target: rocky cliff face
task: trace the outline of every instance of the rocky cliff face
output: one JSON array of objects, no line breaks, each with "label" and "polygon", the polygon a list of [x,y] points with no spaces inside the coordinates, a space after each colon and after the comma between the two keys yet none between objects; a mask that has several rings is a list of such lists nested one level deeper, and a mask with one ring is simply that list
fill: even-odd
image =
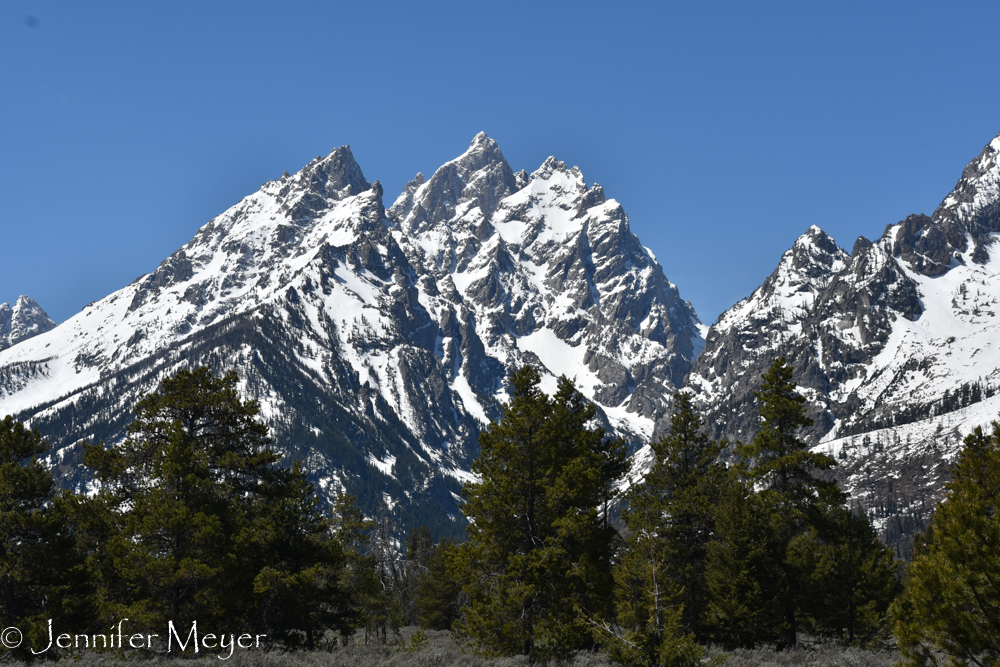
[{"label": "rocky cliff face", "polygon": [[[877,241],[858,238],[849,256],[817,227],[810,228],[783,257],[777,269],[755,293],[722,315],[707,333],[705,349],[686,378],[717,435],[745,441],[755,433],[757,416],[752,394],[764,369],[781,355],[796,367],[795,377],[815,424],[804,436],[817,447],[834,452],[844,461],[840,475],[868,507],[931,507],[941,492],[948,461],[960,444],[960,436],[984,421],[985,413],[976,409],[962,425],[941,418],[983,400],[989,404],[1000,380],[1000,350],[997,346],[1000,306],[1000,260],[995,242],[1000,226],[1000,135],[966,167],[958,184],[931,216],[913,215],[887,228]],[[906,431],[906,444],[893,435]]]},{"label": "rocky cliff face", "polygon": [[7,303],[0,304],[0,351],[32,337],[50,330],[56,326],[37,302],[29,297],[22,295],[16,301],[13,308]]},{"label": "rocky cliff face", "polygon": [[784,356],[797,368],[797,380],[809,398],[810,415],[823,430],[832,427],[828,398],[825,391],[827,380],[817,350],[819,344],[813,329],[811,317],[818,303],[837,275],[844,271],[852,258],[819,228],[813,225],[783,256],[777,268],[754,293],[723,314],[707,334],[705,348],[688,377],[688,385],[697,392],[698,402],[706,408],[706,416],[717,436],[738,440],[748,440],[757,431],[757,416],[753,393],[758,387],[761,376],[778,356]]},{"label": "rocky cliff face", "polygon": [[122,437],[135,402],[177,368],[203,364],[240,373],[244,395],[259,400],[280,449],[305,462],[310,475],[326,493],[353,492],[370,514],[382,503],[393,509],[401,530],[427,523],[440,535],[460,533],[459,489],[477,452],[477,433],[489,419],[499,417],[509,371],[526,361],[541,366],[549,390],[561,373],[570,376],[595,401],[607,426],[638,445],[652,433],[654,417],[681,382],[702,343],[697,317],[630,230],[624,210],[597,185],[587,187],[580,171],[551,158],[532,174],[513,172],[495,142],[480,133],[466,152],[425,179],[419,175],[386,211],[381,184],[368,182],[347,146],[312,161],[299,173],[272,181],[202,227],[193,239],[147,276],[95,303],[58,327],[0,353],[0,414],[13,413],[40,430],[55,445],[50,460],[66,484],[83,488],[90,483],[79,463],[78,444],[82,439],[114,441]]},{"label": "rocky cliff face", "polygon": [[535,362],[548,371],[546,385],[552,389],[559,374],[575,378],[580,389],[597,404],[609,425],[638,443],[650,436],[654,416],[668,404],[670,394],[679,387],[701,344],[700,325],[691,305],[683,301],[651,254],[630,231],[624,210],[596,184],[588,188],[580,171],[551,158],[532,174],[514,174],[493,141],[481,133],[464,155],[440,168],[428,181],[418,175],[388,211],[398,243],[428,288],[426,306],[441,326],[441,359],[462,361],[454,370],[478,397],[503,398],[503,377],[516,365]]}]

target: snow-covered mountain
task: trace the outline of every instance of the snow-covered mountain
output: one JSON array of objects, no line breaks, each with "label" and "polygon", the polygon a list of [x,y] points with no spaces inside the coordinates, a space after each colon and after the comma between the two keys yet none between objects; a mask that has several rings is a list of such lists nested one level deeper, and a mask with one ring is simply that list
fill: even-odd
[{"label": "snow-covered mountain", "polygon": [[4,349],[54,328],[56,325],[36,301],[25,295],[20,295],[12,308],[8,303],[0,303],[0,350]]},{"label": "snow-covered mountain", "polygon": [[799,238],[760,288],[721,316],[706,336],[706,346],[686,379],[717,435],[746,441],[756,430],[756,412],[752,395],[764,370],[780,355],[796,367],[795,377],[815,422],[807,437],[817,448],[833,450],[845,463],[838,474],[867,508],[931,508],[940,494],[948,459],[957,451],[961,435],[996,416],[1000,404],[991,398],[1000,382],[1000,247],[994,243],[1000,231],[1000,135],[966,167],[958,184],[931,216],[913,215],[887,228],[875,243],[859,237],[849,255],[816,226]]},{"label": "snow-covered mountain", "polygon": [[[651,252],[630,231],[627,217],[618,201],[606,199],[601,185],[587,186],[579,169],[550,158],[533,174],[512,173],[495,142],[480,133],[465,154],[440,168],[428,181],[418,174],[389,210],[400,246],[427,286],[425,307],[441,325],[440,359],[459,362],[453,374],[464,378],[478,397],[500,398],[505,395],[499,384],[505,371],[529,361],[548,368],[546,389],[554,389],[558,374],[574,378],[581,391],[595,402],[616,430],[638,441],[649,438],[655,417],[684,378],[702,344],[700,324],[691,305],[681,300],[676,287],[667,280]],[[477,340],[466,341],[462,326],[474,321]]]},{"label": "snow-covered mountain", "polygon": [[153,272],[90,306],[54,329],[0,352],[0,412],[30,421],[55,447],[50,461],[70,484],[85,485],[76,445],[83,439],[114,441],[122,437],[135,402],[178,368],[203,364],[240,373],[244,394],[259,401],[279,448],[306,462],[310,474],[328,494],[347,489],[371,513],[381,501],[393,508],[401,529],[426,523],[442,535],[459,531],[458,493],[476,453],[478,429],[498,414],[508,372],[525,361],[542,365],[548,390],[559,374],[570,375],[599,408],[605,424],[637,445],[650,436],[655,419],[687,372],[703,342],[697,317],[630,229],[623,209],[596,184],[588,188],[580,171],[551,158],[532,174],[512,172],[495,141],[480,133],[463,155],[439,168],[429,180],[418,174],[386,212],[380,183],[369,184],[347,146],[312,161],[297,174],[272,181],[214,219]]}]

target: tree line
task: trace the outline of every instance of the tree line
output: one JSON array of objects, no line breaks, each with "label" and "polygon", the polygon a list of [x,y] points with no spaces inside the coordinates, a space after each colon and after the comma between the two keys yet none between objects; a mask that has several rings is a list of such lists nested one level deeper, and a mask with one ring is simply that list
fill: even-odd
[{"label": "tree line", "polygon": [[239,399],[236,373],[215,378],[206,366],[164,379],[158,390],[139,402],[125,440],[112,448],[85,444],[83,459],[99,486],[95,494],[56,493],[50,472],[38,458],[49,449],[39,433],[8,417],[0,423],[0,628],[15,628],[24,636],[19,646],[0,646],[0,651],[30,660],[32,648],[45,647],[48,621],[75,634],[102,633],[124,618],[132,632],[161,634],[168,623],[266,635],[269,645],[315,648],[331,633],[345,641],[359,630],[369,637],[383,636],[395,622],[396,603],[378,557],[379,538],[376,522],[364,517],[350,496],[342,495],[326,509],[298,463],[287,469],[276,465],[282,456],[273,449],[256,403]]},{"label": "tree line", "polygon": [[816,475],[834,465],[831,457],[811,452],[795,434],[810,423],[792,379],[792,368],[780,360],[765,374],[757,396],[762,428],[748,444],[711,441],[688,393],[675,393],[669,435],[652,444],[652,465],[643,480],[625,492],[621,532],[610,526],[609,503],[627,473],[624,443],[591,426],[596,412],[564,378],[551,399],[539,390],[540,375],[528,367],[512,376],[512,397],[501,422],[492,424],[481,438],[482,453],[473,466],[481,481],[466,486],[469,540],[455,550],[451,568],[468,598],[457,626],[483,652],[500,655],[523,653],[538,661],[566,657],[573,651],[601,647],[623,665],[682,665],[699,663],[706,642],[744,648],[771,642],[781,648],[796,645],[802,633],[860,645],[875,643],[887,636],[886,612],[898,591],[897,562],[865,518],[852,513],[837,485]]},{"label": "tree line", "polygon": [[9,417],[0,423],[0,626],[26,628],[37,646],[47,621],[93,633],[125,617],[136,627],[162,628],[168,620],[265,633],[275,646],[313,648],[357,636],[384,643],[404,624],[455,631],[486,656],[528,655],[532,662],[566,658],[576,651],[601,649],[622,665],[698,665],[708,642],[728,647],[793,646],[804,636],[868,647],[895,640],[910,664],[934,664],[943,656],[976,664],[994,664],[1000,655],[1000,561],[1000,424],[988,436],[980,428],[967,438],[946,498],[919,544],[906,574],[865,517],[850,511],[845,494],[823,474],[836,464],[829,456],[811,452],[796,434],[811,423],[783,358],[763,375],[757,398],[761,429],[746,443],[711,440],[688,393],[677,392],[668,435],[650,444],[653,462],[643,479],[630,483],[625,443],[596,426],[596,409],[563,377],[552,397],[541,391],[539,371],[527,366],[513,373],[503,416],[483,431],[473,471],[478,480],[464,487],[467,540],[435,542],[429,528],[418,528],[400,545],[388,511],[366,518],[347,495],[325,508],[299,465],[280,467],[255,403],[239,400],[235,373],[217,379],[205,368],[179,372],[138,404],[125,442],[110,448],[88,445],[83,459],[100,485],[93,494],[54,493],[51,477],[39,458],[48,448],[40,436]]}]

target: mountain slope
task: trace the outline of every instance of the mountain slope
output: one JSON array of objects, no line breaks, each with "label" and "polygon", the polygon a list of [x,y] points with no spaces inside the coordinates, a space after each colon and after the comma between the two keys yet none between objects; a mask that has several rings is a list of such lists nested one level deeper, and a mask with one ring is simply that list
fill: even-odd
[{"label": "mountain slope", "polygon": [[259,400],[279,449],[306,462],[309,474],[327,494],[354,492],[369,514],[383,502],[394,510],[400,531],[426,523],[440,535],[459,533],[459,488],[477,451],[476,437],[484,422],[499,417],[508,371],[524,362],[540,364],[550,388],[558,374],[574,375],[610,427],[637,444],[652,432],[654,416],[690,367],[701,341],[697,317],[630,230],[623,209],[597,186],[587,188],[579,171],[550,158],[534,174],[513,173],[494,141],[480,133],[463,155],[408,185],[388,212],[383,206],[381,184],[368,182],[347,146],[312,161],[298,173],[269,183],[205,225],[152,273],[92,305],[54,329],[0,352],[0,414],[12,413],[38,427],[55,447],[50,459],[66,484],[84,488],[89,482],[79,464],[80,439],[115,441],[123,437],[135,401],[179,368],[202,364],[239,371],[245,396]]},{"label": "mountain slope", "polygon": [[[990,397],[1000,382],[1000,348],[997,344],[1000,322],[1000,248],[994,243],[1000,230],[1000,135],[966,167],[958,184],[931,216],[913,215],[887,228],[875,243],[859,237],[849,256],[818,228],[812,227],[783,257],[777,269],[753,295],[722,315],[706,336],[706,346],[687,378],[716,435],[745,440],[756,431],[756,409],[751,396],[762,372],[776,357],[785,356],[796,368],[795,377],[815,424],[805,435],[813,445],[830,447],[846,460],[842,476],[852,491],[872,508],[903,489],[911,496],[920,488],[928,511],[940,494],[944,478],[941,466],[961,443],[955,433],[966,433],[986,417],[973,410],[974,420],[944,438],[938,417]],[[921,424],[907,429],[909,468],[887,463],[885,448],[844,446],[866,434],[881,432],[882,443],[904,424]],[[930,468],[940,472],[929,485],[923,477]]]}]

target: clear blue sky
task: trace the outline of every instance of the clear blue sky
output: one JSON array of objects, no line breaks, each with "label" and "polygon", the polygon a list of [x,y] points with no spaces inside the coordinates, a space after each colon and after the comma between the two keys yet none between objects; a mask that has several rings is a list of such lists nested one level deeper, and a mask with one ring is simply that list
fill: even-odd
[{"label": "clear blue sky", "polygon": [[762,282],[797,236],[816,223],[849,250],[859,233],[872,238],[909,213],[932,211],[960,176],[961,170],[1000,130],[1000,92],[996,33],[1000,2],[586,3],[582,2],[400,3],[338,2],[55,2],[8,0],[0,5],[0,303],[30,294],[59,322],[152,269],[206,222],[267,181],[343,144],[350,144],[369,181],[382,180],[388,205],[417,170],[427,174],[462,151],[480,129],[496,139],[514,169],[535,170],[549,154],[574,165],[623,204],[641,241],[655,252],[668,275],[707,323]]}]

